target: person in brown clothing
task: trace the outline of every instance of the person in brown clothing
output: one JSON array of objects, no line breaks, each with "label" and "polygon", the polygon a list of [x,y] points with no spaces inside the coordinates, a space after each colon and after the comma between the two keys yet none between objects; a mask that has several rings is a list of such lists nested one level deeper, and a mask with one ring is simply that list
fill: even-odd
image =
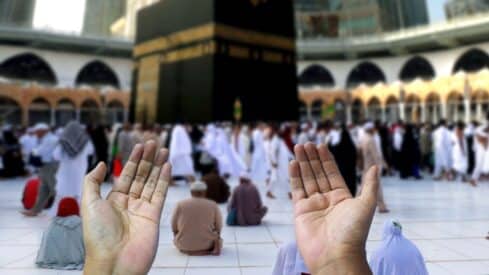
[{"label": "person in brown clothing", "polygon": [[268,211],[267,207],[263,206],[259,193],[255,185],[251,181],[250,177],[247,173],[243,173],[240,177],[240,184],[234,189],[231,200],[228,206],[228,211],[230,212],[234,209],[236,212],[236,218],[235,223],[240,226],[259,225],[262,219]]},{"label": "person in brown clothing", "polygon": [[227,202],[230,196],[230,188],[224,179],[224,178],[219,175],[217,170],[215,168],[207,174],[200,179],[207,185],[206,198],[214,201],[219,204]]},{"label": "person in brown clothing", "polygon": [[[365,133],[360,141],[360,148],[362,156],[363,162],[363,175],[373,166],[381,167],[384,166],[384,160],[379,146],[375,136],[375,125],[371,122],[367,122],[364,126]],[[379,184],[377,200],[378,211],[381,213],[385,213],[389,212],[384,201],[382,186]],[[378,170],[381,171],[381,169]]]},{"label": "person in brown clothing", "polygon": [[174,245],[183,253],[194,256],[201,255],[219,255],[222,248],[222,241],[220,234],[222,227],[222,217],[219,209],[216,203],[210,200],[206,199],[206,192],[207,186],[201,182],[195,182],[190,186],[192,198],[179,202],[176,207],[172,219],[172,230],[174,234]]}]

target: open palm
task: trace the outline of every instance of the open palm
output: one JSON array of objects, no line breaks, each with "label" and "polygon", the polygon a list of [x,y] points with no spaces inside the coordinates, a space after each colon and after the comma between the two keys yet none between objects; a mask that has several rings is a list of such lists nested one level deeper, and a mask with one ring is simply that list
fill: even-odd
[{"label": "open palm", "polygon": [[304,145],[297,145],[294,149],[297,161],[292,161],[289,168],[293,198],[296,235],[298,246],[306,264],[314,274],[320,274],[325,267],[332,262],[352,257],[365,258],[365,244],[375,210],[378,184],[378,168],[372,167],[364,177],[364,189],[360,197],[353,198],[342,177],[331,154],[324,144],[318,147],[311,143]]},{"label": "open palm", "polygon": [[[105,164],[100,164],[86,176],[84,186],[82,201],[82,214],[84,239],[86,250],[86,265],[85,272],[89,274],[91,265],[97,265],[99,269],[109,270],[112,274],[146,274],[151,266],[157,250],[160,218],[166,195],[171,172],[170,164],[165,164],[169,153],[164,149],[156,153],[156,143],[149,142],[144,145],[136,145],[132,152],[129,160],[123,170],[119,181],[115,183],[106,200],[100,197],[100,185],[105,177],[106,169]],[[111,266],[108,268],[100,267],[101,264]]]}]

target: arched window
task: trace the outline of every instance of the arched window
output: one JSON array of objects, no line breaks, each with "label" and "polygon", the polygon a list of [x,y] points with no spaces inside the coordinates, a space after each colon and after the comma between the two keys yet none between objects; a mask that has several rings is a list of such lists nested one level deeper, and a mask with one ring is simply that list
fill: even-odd
[{"label": "arched window", "polygon": [[427,80],[431,79],[435,77],[435,72],[433,67],[430,62],[426,59],[420,56],[416,56],[408,60],[403,67],[400,73],[399,78],[403,81],[408,82],[413,80],[419,78]]},{"label": "arched window", "polygon": [[311,114],[313,120],[315,120],[320,121],[322,117],[322,111],[324,104],[324,103],[321,99],[317,99],[319,100],[316,100],[312,103]]},{"label": "arched window", "polygon": [[346,105],[344,101],[339,99],[335,101],[334,108],[335,113],[334,114],[334,120],[335,122],[346,123]]},{"label": "arched window", "polygon": [[460,71],[471,72],[475,72],[480,70],[484,68],[489,68],[489,55],[485,52],[479,49],[471,49],[463,54],[457,61],[454,66],[453,73],[456,73]]},{"label": "arched window", "polygon": [[318,85],[325,86],[335,86],[335,82],[330,71],[326,68],[320,65],[315,64],[310,66],[305,69],[299,77],[299,84],[306,86]]},{"label": "arched window", "polygon": [[367,110],[368,116],[367,118],[374,121],[383,119],[382,118],[382,112],[381,103],[379,99],[375,97],[368,102],[367,106]]},{"label": "arched window", "polygon": [[447,105],[448,109],[447,112],[447,117],[448,121],[455,122],[457,122],[465,119],[465,115],[464,100],[463,96],[457,93],[453,93],[448,96]]},{"label": "arched window", "polygon": [[64,126],[71,121],[76,119],[76,108],[74,103],[68,99],[63,99],[58,102],[58,103],[56,107],[56,125],[59,126],[63,127]]},{"label": "arched window", "polygon": [[308,119],[308,116],[307,105],[304,101],[300,100],[299,103],[299,113],[300,121],[304,121]]},{"label": "arched window", "polygon": [[48,101],[42,98],[38,98],[33,101],[32,102],[29,107],[29,124],[32,125],[36,124],[41,122],[50,124],[51,122],[51,107]]},{"label": "arched window", "polygon": [[411,95],[406,99],[405,108],[406,121],[410,123],[415,123],[420,122],[421,118],[421,101],[419,97],[412,95]]},{"label": "arched window", "polygon": [[399,120],[400,119],[399,108],[399,103],[398,99],[393,96],[391,96],[387,99],[386,108],[386,122],[395,122]]},{"label": "arched window", "polygon": [[22,122],[22,114],[21,109],[17,102],[9,98],[0,96],[0,124],[4,123],[7,124],[16,125],[20,125]]},{"label": "arched window", "polygon": [[363,113],[363,105],[361,100],[359,99],[357,99],[353,101],[352,108],[352,122],[355,123],[360,123],[362,122],[364,118]]},{"label": "arched window", "polygon": [[382,70],[376,65],[370,62],[362,62],[352,69],[348,76],[346,85],[349,89],[357,86],[361,84],[366,84],[371,85],[375,84],[379,82],[386,82],[386,78]]},{"label": "arched window", "polygon": [[435,124],[438,123],[441,118],[442,120],[441,101],[440,97],[436,94],[433,93],[428,96],[426,102],[427,120]]},{"label": "arched window", "polygon": [[115,73],[109,66],[104,63],[100,61],[94,61],[85,65],[77,75],[75,84],[78,86],[83,85],[93,86],[97,87],[104,86],[111,86],[115,88],[120,88],[119,79]]},{"label": "arched window", "polygon": [[54,72],[48,63],[38,56],[34,54],[30,53],[25,53],[10,58],[0,64],[0,76],[3,77],[14,80],[27,81],[38,82],[44,84],[54,85],[57,84],[57,80],[56,76]]},{"label": "arched window", "polygon": [[87,101],[83,102],[80,111],[80,121],[82,124],[89,125],[96,124],[100,123],[101,114],[100,113],[100,109],[97,103],[93,100],[85,100]]},{"label": "arched window", "polygon": [[114,100],[109,103],[106,108],[106,122],[110,124],[119,123],[123,123],[125,119],[125,109],[122,103],[118,101]]}]

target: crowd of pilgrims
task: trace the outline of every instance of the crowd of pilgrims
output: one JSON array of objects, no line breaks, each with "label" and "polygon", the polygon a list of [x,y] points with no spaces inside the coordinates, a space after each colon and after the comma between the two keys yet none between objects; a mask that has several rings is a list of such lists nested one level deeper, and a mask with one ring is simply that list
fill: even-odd
[{"label": "crowd of pilgrims", "polygon": [[[146,127],[140,124],[116,124],[111,127],[82,125],[72,121],[63,128],[53,129],[42,122],[26,130],[5,125],[0,140],[0,177],[5,178],[36,174],[38,187],[31,194],[26,185],[23,196],[24,216],[36,216],[47,207],[53,219],[44,236],[36,263],[41,267],[67,269],[80,269],[83,265],[83,247],[78,206],[81,199],[83,176],[100,161],[108,163],[107,181],[117,181],[135,145],[152,141],[156,147],[169,149],[168,159],[172,166],[173,184],[189,183],[191,197],[176,204],[172,218],[172,228],[176,249],[190,255],[220,255],[223,244],[220,234],[224,221],[217,204],[228,203],[228,210],[224,222],[230,226],[259,225],[267,212],[256,185],[263,185],[268,199],[274,199],[278,196],[291,196],[289,187],[288,164],[294,157],[294,145],[308,143],[327,144],[348,187],[354,197],[358,192],[361,175],[374,165],[380,166],[384,175],[398,176],[402,179],[420,179],[432,172],[434,180],[459,180],[468,182],[475,186],[489,174],[488,126],[473,122],[467,125],[463,123],[448,124],[443,119],[436,125],[426,124],[414,125],[400,121],[389,125],[370,121],[349,126],[332,122],[312,123],[220,123],[201,125],[184,124]],[[299,274],[307,272],[294,243],[281,247],[273,274]],[[421,256],[413,244],[402,237],[400,224],[388,221],[385,226],[384,236],[402,238],[411,249],[415,268],[426,271]],[[379,213],[389,212],[380,186],[377,204]],[[371,264],[382,265],[382,255],[395,255],[395,251],[387,253],[388,241]],[[231,192],[228,182],[236,179],[240,184]],[[61,247],[72,253],[59,253]],[[30,199],[32,205],[27,208],[25,201]],[[67,229],[72,234],[60,233]]]}]

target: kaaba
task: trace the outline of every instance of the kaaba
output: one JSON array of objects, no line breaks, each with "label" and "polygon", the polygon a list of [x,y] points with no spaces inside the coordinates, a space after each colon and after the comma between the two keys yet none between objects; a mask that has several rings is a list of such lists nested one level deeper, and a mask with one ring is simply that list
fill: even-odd
[{"label": "kaaba", "polygon": [[133,120],[146,123],[158,122],[163,123],[184,122],[197,123],[212,121],[231,121],[237,119],[244,121],[275,121],[296,120],[298,116],[298,102],[295,51],[295,38],[293,0],[164,0],[138,11],[137,19],[136,43],[133,54],[135,61],[131,111]]}]

